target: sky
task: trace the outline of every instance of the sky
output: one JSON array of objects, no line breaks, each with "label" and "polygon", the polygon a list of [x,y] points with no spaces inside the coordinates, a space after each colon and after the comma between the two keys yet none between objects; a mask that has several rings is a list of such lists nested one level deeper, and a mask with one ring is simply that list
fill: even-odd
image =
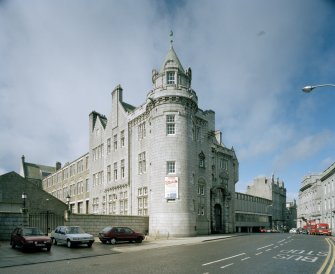
[{"label": "sky", "polygon": [[302,87],[307,85],[335,83],[335,0],[256,0],[252,1],[232,0],[186,0],[182,1],[126,0],[121,1],[109,0],[56,0],[0,0],[0,175],[12,171],[19,172],[21,158],[24,154],[27,162],[54,166],[58,160],[63,164],[74,160],[88,152],[88,136],[89,114],[94,110],[107,116],[111,113],[111,92],[119,83],[123,89],[123,101],[136,106],[143,104],[147,94],[152,88],[151,75],[152,69],[160,69],[170,46],[170,30],[174,32],[173,46],[184,68],[192,67],[192,87],[198,95],[199,108],[203,110],[214,109],[216,116],[216,129],[222,130],[225,147],[234,148],[239,162],[239,181],[236,185],[236,191],[245,192],[247,186],[258,176],[274,176],[284,181],[288,200],[298,198],[300,184],[305,176],[312,173],[321,173],[335,161],[335,87],[318,88],[308,94],[302,92]]}]

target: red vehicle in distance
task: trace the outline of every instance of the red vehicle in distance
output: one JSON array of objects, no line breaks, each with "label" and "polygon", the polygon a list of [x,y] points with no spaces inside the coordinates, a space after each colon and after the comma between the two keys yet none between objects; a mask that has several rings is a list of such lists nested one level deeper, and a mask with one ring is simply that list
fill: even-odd
[{"label": "red vehicle in distance", "polygon": [[331,230],[329,229],[329,225],[326,223],[317,223],[319,224],[310,225],[309,230],[309,234],[312,235],[322,235],[331,236]]}]

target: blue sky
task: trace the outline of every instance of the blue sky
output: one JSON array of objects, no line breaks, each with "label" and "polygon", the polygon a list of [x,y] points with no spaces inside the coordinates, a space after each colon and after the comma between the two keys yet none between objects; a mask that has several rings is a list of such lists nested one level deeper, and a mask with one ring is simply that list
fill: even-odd
[{"label": "blue sky", "polygon": [[58,161],[63,163],[74,160],[88,151],[88,115],[93,109],[108,116],[111,111],[111,92],[119,83],[124,88],[124,101],[136,106],[144,103],[146,95],[151,89],[151,70],[160,68],[169,47],[169,33],[172,28],[174,35],[174,47],[183,66],[192,68],[192,85],[199,98],[199,107],[204,110],[211,109],[216,112],[216,128],[223,132],[223,142],[228,147],[234,147],[240,164],[240,179],[235,190],[244,192],[247,186],[255,177],[275,175],[284,181],[289,199],[296,197],[303,177],[310,173],[320,173],[335,161],[335,126],[333,120],[335,116],[335,88],[320,88],[309,94],[305,94],[300,90],[303,86],[312,84],[335,83],[335,1],[327,0],[264,0],[244,1],[240,0],[204,1],[197,0],[187,1],[103,1],[65,1],[34,0],[30,1],[1,0],[0,8],[0,174],[19,170],[21,155],[25,155],[28,162],[53,165]]}]

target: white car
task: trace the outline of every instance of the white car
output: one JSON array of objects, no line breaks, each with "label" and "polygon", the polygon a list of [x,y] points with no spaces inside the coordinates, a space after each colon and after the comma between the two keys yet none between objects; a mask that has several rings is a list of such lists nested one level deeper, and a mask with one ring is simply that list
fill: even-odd
[{"label": "white car", "polygon": [[58,226],[55,230],[51,232],[51,238],[53,242],[54,245],[61,244],[66,244],[69,248],[75,245],[85,244],[89,247],[91,247],[94,241],[94,239],[93,235],[86,233],[85,232],[81,227],[77,226]]},{"label": "white car", "polygon": [[297,233],[297,229],[295,228],[291,228],[289,231],[289,233]]}]

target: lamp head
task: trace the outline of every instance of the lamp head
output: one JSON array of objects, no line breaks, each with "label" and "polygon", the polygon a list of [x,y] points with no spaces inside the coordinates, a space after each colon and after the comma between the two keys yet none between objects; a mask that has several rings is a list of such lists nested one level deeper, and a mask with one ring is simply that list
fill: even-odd
[{"label": "lamp head", "polygon": [[310,93],[314,88],[313,86],[306,86],[304,87],[303,87],[302,91],[306,93]]}]

